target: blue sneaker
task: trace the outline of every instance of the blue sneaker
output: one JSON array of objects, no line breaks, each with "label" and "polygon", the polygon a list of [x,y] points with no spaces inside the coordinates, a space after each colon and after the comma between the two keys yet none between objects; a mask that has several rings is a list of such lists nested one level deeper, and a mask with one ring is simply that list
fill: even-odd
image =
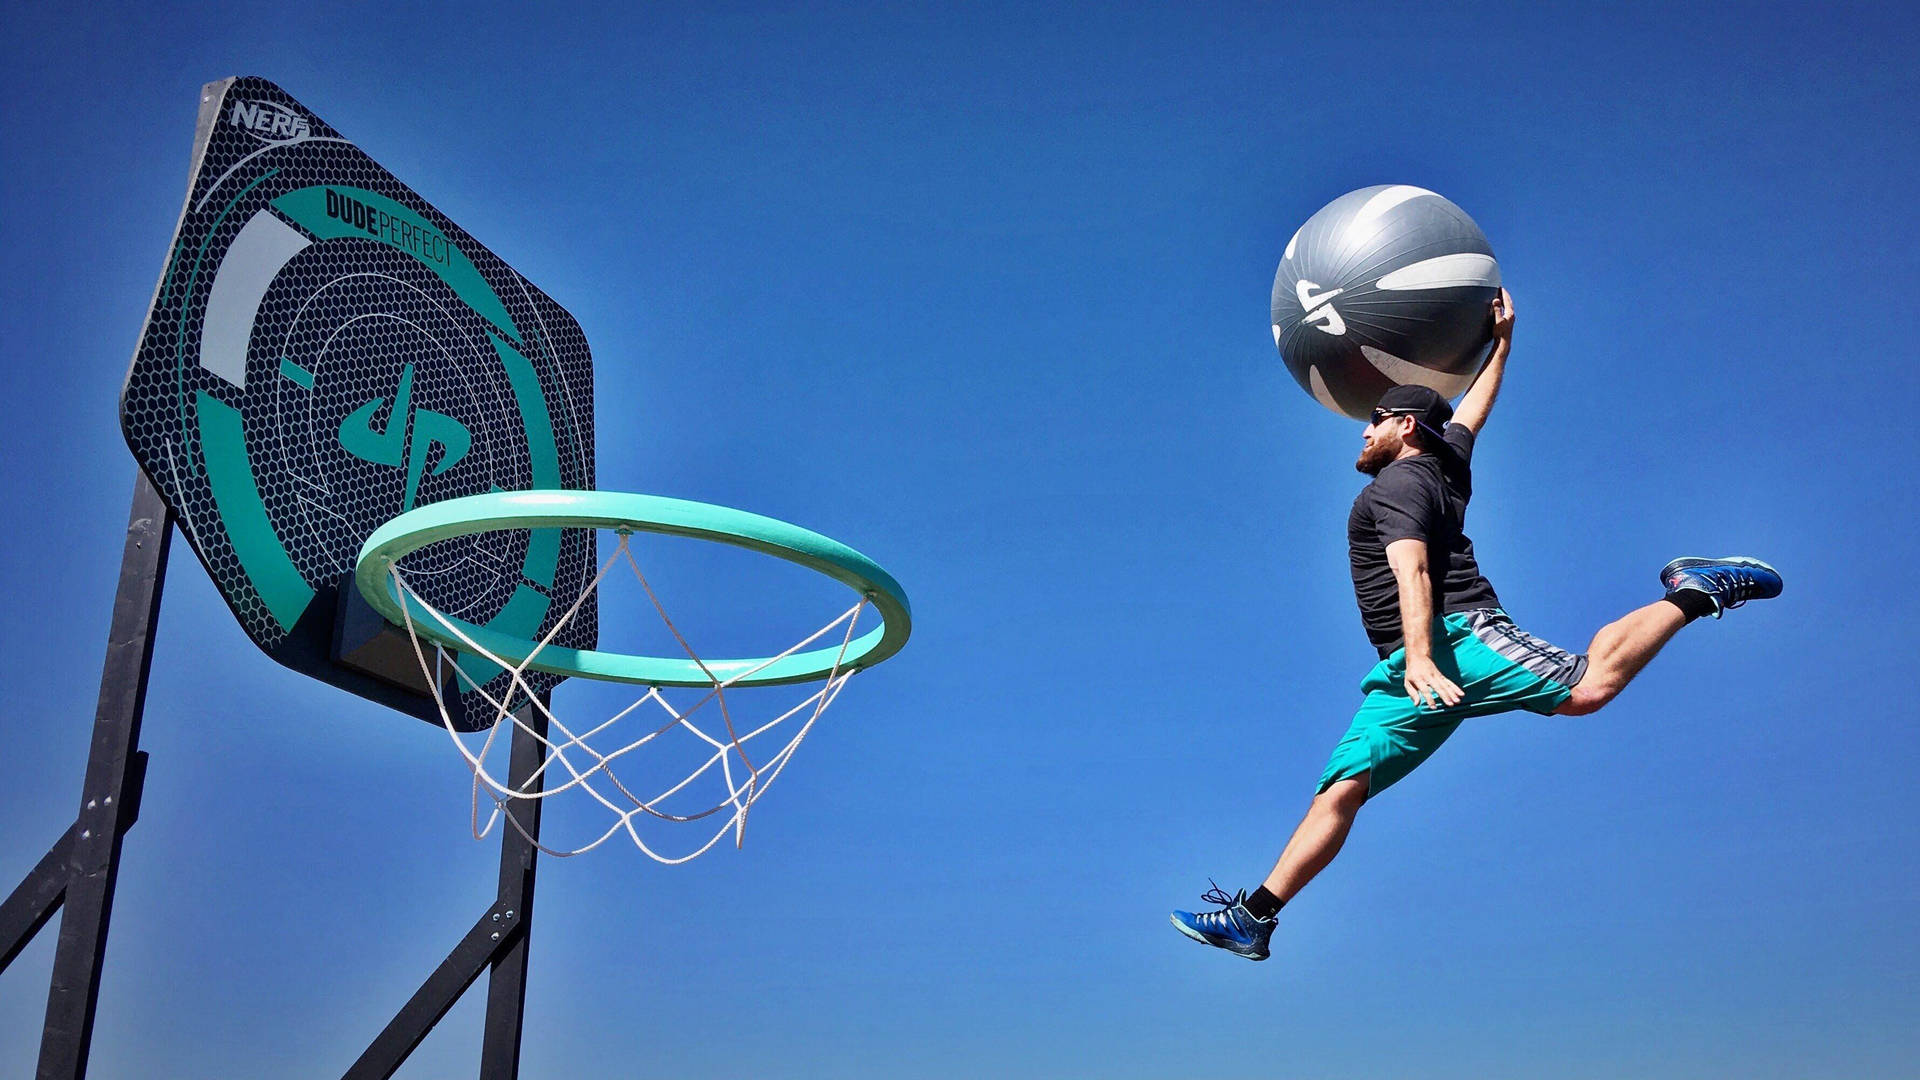
[{"label": "blue sneaker", "polygon": [[1749,600],[1778,597],[1783,589],[1783,581],[1778,571],[1763,561],[1745,557],[1710,558],[1684,557],[1673,560],[1660,571],[1661,582],[1669,593],[1684,590],[1697,591],[1708,596],[1714,603],[1713,617],[1718,619],[1725,610],[1741,606]]},{"label": "blue sneaker", "polygon": [[1184,935],[1196,941],[1223,949],[1255,961],[1266,960],[1269,955],[1269,942],[1278,919],[1255,919],[1244,905],[1245,889],[1230,897],[1210,880],[1211,889],[1200,897],[1205,903],[1222,905],[1220,910],[1196,914],[1184,911],[1175,911],[1170,917],[1172,924]]}]

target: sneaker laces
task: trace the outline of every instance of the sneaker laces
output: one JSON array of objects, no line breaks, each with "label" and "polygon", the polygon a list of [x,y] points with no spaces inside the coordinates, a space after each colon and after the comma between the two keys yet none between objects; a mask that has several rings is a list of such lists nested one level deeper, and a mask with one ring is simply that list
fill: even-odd
[{"label": "sneaker laces", "polygon": [[1723,609],[1737,608],[1760,594],[1763,585],[1747,568],[1733,567],[1699,568],[1694,571],[1712,585],[1719,597]]},{"label": "sneaker laces", "polygon": [[1227,894],[1213,879],[1209,878],[1210,889],[1202,894],[1200,899],[1204,903],[1227,907],[1231,907],[1241,902],[1237,896]]},{"label": "sneaker laces", "polygon": [[1240,935],[1248,934],[1251,928],[1244,923],[1254,921],[1250,912],[1246,913],[1244,922],[1237,912],[1245,910],[1243,906],[1243,895],[1229,895],[1210,878],[1210,889],[1201,895],[1202,903],[1220,905],[1220,910],[1195,914],[1195,921],[1227,930]]}]

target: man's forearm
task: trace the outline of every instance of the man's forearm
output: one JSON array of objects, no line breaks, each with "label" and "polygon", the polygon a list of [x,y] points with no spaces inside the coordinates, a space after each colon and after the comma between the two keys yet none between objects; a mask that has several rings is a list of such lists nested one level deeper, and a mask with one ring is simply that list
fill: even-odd
[{"label": "man's forearm", "polygon": [[1406,676],[1404,681],[1409,698],[1420,701],[1422,709],[1456,705],[1464,698],[1461,689],[1436,667],[1434,660],[1433,618],[1435,603],[1427,554],[1420,540],[1410,538],[1395,541],[1388,545],[1388,556],[1398,587]]},{"label": "man's forearm", "polygon": [[1507,358],[1511,348],[1511,340],[1503,339],[1498,341],[1488,359],[1455,412],[1453,420],[1478,434],[1489,416],[1502,385]]},{"label": "man's forearm", "polygon": [[1423,566],[1396,575],[1405,652],[1409,660],[1430,660],[1432,653],[1432,620],[1433,610],[1431,584],[1427,569]]},{"label": "man's forearm", "polygon": [[1455,411],[1454,421],[1466,427],[1477,435],[1489,416],[1500,390],[1510,349],[1515,315],[1510,294],[1503,288],[1490,306],[1493,325],[1493,348],[1487,361]]}]

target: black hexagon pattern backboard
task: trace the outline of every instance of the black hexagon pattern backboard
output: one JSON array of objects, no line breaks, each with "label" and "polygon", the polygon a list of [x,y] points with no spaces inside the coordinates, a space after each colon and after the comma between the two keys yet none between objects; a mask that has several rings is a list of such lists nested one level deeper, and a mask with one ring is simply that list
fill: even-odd
[{"label": "black hexagon pattern backboard", "polygon": [[[250,638],[282,664],[417,715],[439,719],[416,690],[339,661],[354,559],[370,532],[405,509],[480,491],[594,487],[592,362],[583,332],[566,311],[283,90],[259,78],[210,83],[203,91],[188,197],[121,398],[122,429],[137,460],[176,514],[182,530]],[[579,529],[489,533],[436,544],[409,558],[408,578],[434,606],[472,622],[531,637],[547,633],[592,576],[593,534]],[[598,619],[590,598],[557,641],[578,648],[594,647]],[[508,688],[505,675],[470,656],[460,666],[498,696]],[[493,719],[470,694],[462,715]],[[558,679],[536,675],[535,687],[548,690]]]}]

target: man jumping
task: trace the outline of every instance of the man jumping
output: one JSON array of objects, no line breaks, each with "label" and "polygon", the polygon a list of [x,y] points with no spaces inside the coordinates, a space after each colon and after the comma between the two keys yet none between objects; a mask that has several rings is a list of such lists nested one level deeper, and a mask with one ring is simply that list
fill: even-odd
[{"label": "man jumping", "polygon": [[1504,290],[1492,304],[1495,345],[1456,413],[1440,393],[1422,386],[1396,386],[1385,393],[1372,413],[1356,468],[1373,479],[1355,500],[1347,525],[1352,576],[1365,630],[1382,658],[1361,683],[1365,699],[1319,781],[1311,806],[1261,887],[1229,896],[1216,886],[1201,898],[1218,910],[1172,913],[1172,922],[1185,936],[1257,961],[1266,959],[1278,911],[1336,857],[1362,804],[1405,776],[1435,751],[1464,719],[1523,708],[1541,714],[1585,715],[1604,707],[1688,622],[1782,592],[1782,578],[1770,565],[1753,558],[1678,558],[1659,572],[1666,596],[1601,628],[1584,655],[1571,654],[1517,628],[1505,614],[1490,583],[1481,575],[1463,525],[1471,490],[1470,454],[1501,387],[1515,317],[1511,297]]}]

